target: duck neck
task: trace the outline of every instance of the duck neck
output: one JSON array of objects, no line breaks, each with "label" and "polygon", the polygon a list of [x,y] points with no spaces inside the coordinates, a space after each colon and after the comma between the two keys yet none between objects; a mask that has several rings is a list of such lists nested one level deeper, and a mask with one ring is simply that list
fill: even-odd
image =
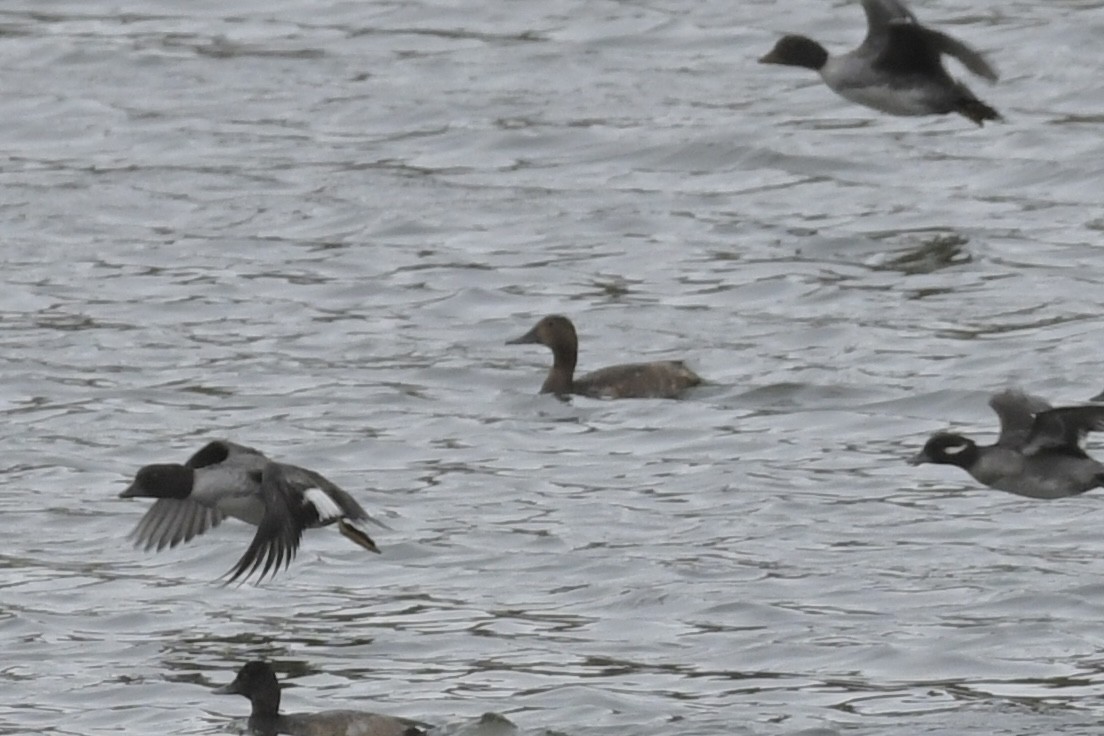
[{"label": "duck neck", "polygon": [[554,362],[541,389],[541,393],[552,393],[558,395],[564,395],[572,393],[573,387],[573,376],[577,361],[577,347],[566,345],[553,346]]},{"label": "duck neck", "polygon": [[280,688],[274,676],[271,681],[251,694],[251,720],[275,722],[279,715],[279,709],[281,697]]}]

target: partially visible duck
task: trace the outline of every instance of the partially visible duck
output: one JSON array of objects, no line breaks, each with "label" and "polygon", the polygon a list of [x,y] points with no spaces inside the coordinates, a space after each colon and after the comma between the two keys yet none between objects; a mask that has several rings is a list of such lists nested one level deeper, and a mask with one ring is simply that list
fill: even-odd
[{"label": "partially visible duck", "polygon": [[959,113],[980,126],[987,120],[1002,119],[997,111],[981,101],[962,83],[951,77],[943,65],[941,57],[945,54],[956,58],[970,71],[994,83],[998,78],[997,73],[981,54],[948,35],[921,25],[901,0],[862,0],[868,23],[867,36],[855,50],[833,57],[817,42],[800,35],[785,35],[760,62],[805,67],[819,72],[825,83],[834,91],[848,100],[890,114],[908,116]]},{"label": "partially visible duck", "polygon": [[543,318],[527,333],[505,344],[543,344],[552,350],[554,362],[539,392],[562,396],[577,394],[599,398],[676,398],[687,389],[702,383],[702,379],[680,361],[663,361],[617,365],[597,370],[576,378],[574,374],[578,356],[578,340],[575,328],[569,319],[560,315],[550,315]]},{"label": "partially visible duck", "polygon": [[244,574],[247,578],[260,569],[258,581],[288,565],[295,556],[303,530],[336,523],[341,533],[365,549],[379,553],[376,543],[355,523],[372,520],[367,513],[349,494],[318,473],[298,466],[274,462],[257,450],[223,440],[213,440],[182,464],[151,464],[140,469],[131,485],[119,495],[123,498],[146,497],[157,499],[130,535],[137,546],[158,551],[187,541],[218,525],[228,515],[259,527],[249,547],[229,573],[228,583]]},{"label": "partially visible duck", "polygon": [[955,465],[964,469],[978,481],[992,488],[1032,498],[1050,499],[1076,495],[1104,485],[1104,465],[1088,456],[1078,443],[1086,432],[1104,430],[1104,405],[1053,408],[1041,398],[1010,389],[993,395],[988,403],[999,416],[1001,430],[996,445],[982,446],[959,434],[944,432],[934,433],[919,453],[910,460],[911,464],[931,463]]},{"label": "partially visible duck", "polygon": [[241,667],[234,681],[215,690],[216,694],[238,694],[247,697],[251,703],[251,713],[248,723],[249,732],[262,736],[286,734],[293,736],[424,736],[425,733],[417,722],[401,718],[353,710],[336,710],[299,714],[279,714],[281,694],[275,672],[268,662],[258,660],[249,662]]}]

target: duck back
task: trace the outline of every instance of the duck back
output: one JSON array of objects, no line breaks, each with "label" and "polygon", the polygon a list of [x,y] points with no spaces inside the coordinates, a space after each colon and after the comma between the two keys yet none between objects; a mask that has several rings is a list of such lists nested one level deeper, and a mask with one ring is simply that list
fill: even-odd
[{"label": "duck back", "polygon": [[702,383],[702,379],[681,361],[659,361],[646,363],[624,364],[602,368],[575,379],[573,389],[574,393],[597,398],[677,398],[684,390]]},{"label": "duck back", "polygon": [[412,721],[379,714],[349,710],[332,710],[309,714],[292,714],[280,716],[277,726],[278,730],[269,733],[287,734],[291,736],[424,736],[424,732]]}]

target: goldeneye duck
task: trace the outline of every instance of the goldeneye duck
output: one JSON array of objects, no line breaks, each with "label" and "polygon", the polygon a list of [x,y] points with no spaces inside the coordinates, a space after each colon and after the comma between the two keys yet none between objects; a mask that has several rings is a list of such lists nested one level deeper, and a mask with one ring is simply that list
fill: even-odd
[{"label": "goldeneye duck", "polygon": [[425,736],[420,723],[411,720],[367,712],[348,710],[332,710],[309,714],[279,714],[281,694],[275,672],[268,662],[258,660],[249,662],[242,666],[232,682],[213,691],[218,694],[241,694],[251,701],[251,713],[248,723],[249,733],[264,735],[287,734],[294,736]]},{"label": "goldeneye duck", "polygon": [[578,340],[575,328],[569,319],[560,315],[550,315],[543,318],[527,333],[505,344],[543,344],[552,350],[554,362],[539,393],[551,393],[561,397],[571,394],[577,394],[597,398],[677,398],[685,389],[701,384],[703,380],[680,361],[663,361],[617,365],[600,369],[579,377],[574,376],[578,352]]},{"label": "goldeneye duck", "polygon": [[207,444],[183,464],[151,464],[139,469],[133,482],[120,494],[120,498],[145,497],[157,499],[130,534],[136,546],[159,550],[185,542],[218,525],[228,515],[259,527],[250,545],[236,565],[227,574],[229,583],[244,574],[246,578],[260,570],[258,581],[288,565],[295,556],[304,530],[336,523],[340,532],[363,548],[378,553],[377,545],[356,523],[373,520],[349,494],[317,472],[296,466],[272,461],[257,450],[220,439]]},{"label": "goldeneye duck", "polygon": [[1104,485],[1104,465],[1088,456],[1079,444],[1085,433],[1104,429],[1104,406],[1079,406],[1055,408],[1041,398],[1010,389],[993,395],[988,403],[998,415],[1002,429],[995,445],[981,446],[959,434],[944,432],[934,434],[919,453],[910,460],[911,464],[931,463],[955,465],[964,469],[978,481],[992,488],[1032,498],[1050,499],[1076,495]]},{"label": "goldeneye duck", "polygon": [[864,41],[853,51],[833,57],[817,42],[800,35],[785,35],[760,62],[804,67],[818,71],[826,84],[839,95],[853,102],[893,115],[909,116],[959,113],[981,126],[988,120],[1002,120],[997,111],[981,101],[963,84],[950,76],[942,63],[942,55],[947,54],[959,60],[969,71],[994,83],[999,76],[981,54],[948,35],[921,25],[911,11],[899,0],[862,0],[869,27]]}]

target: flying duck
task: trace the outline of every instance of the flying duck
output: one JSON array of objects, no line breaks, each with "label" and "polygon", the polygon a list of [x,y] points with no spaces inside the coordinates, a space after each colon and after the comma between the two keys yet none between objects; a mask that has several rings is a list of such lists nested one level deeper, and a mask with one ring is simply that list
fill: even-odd
[{"label": "flying duck", "polygon": [[817,71],[829,88],[850,101],[890,114],[903,116],[936,115],[955,112],[982,126],[986,120],[1002,120],[996,110],[978,99],[964,84],[950,76],[942,62],[943,54],[954,57],[973,73],[991,82],[998,81],[997,73],[981,54],[951,36],[921,25],[901,0],[861,0],[869,24],[866,36],[858,48],[833,57],[817,42],[801,35],[787,35],[780,39],[772,50],[760,59],[760,63],[800,66]]},{"label": "flying duck", "polygon": [[188,541],[221,523],[227,515],[257,526],[257,531],[247,550],[228,574],[228,582],[260,571],[258,581],[288,566],[296,554],[303,530],[337,523],[338,531],[362,547],[378,554],[377,545],[357,523],[373,520],[349,494],[315,471],[270,460],[256,449],[218,439],[207,444],[183,464],[149,464],[138,471],[132,483],[119,496],[123,498],[147,497],[157,499],[130,534],[137,547],[159,550]]},{"label": "flying duck", "polygon": [[964,469],[978,481],[989,487],[1032,498],[1051,499],[1076,495],[1104,485],[1104,465],[1088,456],[1079,444],[1085,433],[1104,429],[1104,406],[1094,405],[1053,408],[1046,400],[1010,388],[994,395],[988,401],[1000,420],[1000,434],[995,445],[981,446],[960,434],[941,432],[932,435],[920,452],[910,460],[913,465],[928,463],[955,465]]}]

